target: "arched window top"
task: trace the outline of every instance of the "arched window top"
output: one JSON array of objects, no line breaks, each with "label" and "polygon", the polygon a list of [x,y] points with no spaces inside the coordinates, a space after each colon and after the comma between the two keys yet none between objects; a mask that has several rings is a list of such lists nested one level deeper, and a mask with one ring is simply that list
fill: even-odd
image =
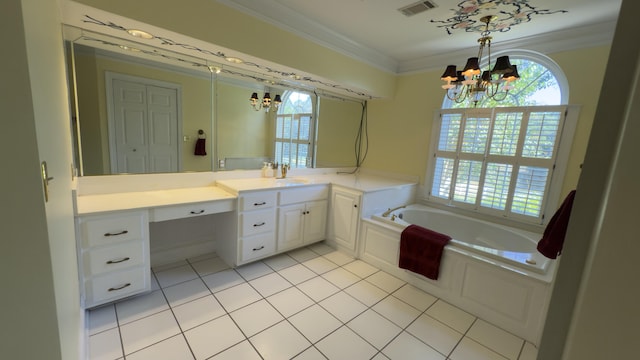
[{"label": "arched window top", "polygon": [[[486,98],[479,102],[476,107],[483,108],[520,106],[535,106],[568,104],[569,94],[568,82],[562,70],[556,62],[544,55],[536,52],[524,50],[510,50],[492,54],[492,61],[501,55],[508,55],[512,64],[517,65],[520,78],[514,83],[514,87],[503,101],[496,101]],[[474,107],[473,102],[469,100],[458,103],[450,100],[445,94],[442,109],[455,108],[465,108]],[[484,62],[480,68],[487,68],[486,58]]]},{"label": "arched window top", "polygon": [[278,109],[278,114],[290,114],[309,113],[313,113],[313,108],[312,97],[308,94],[300,92],[293,90],[288,90],[283,93],[282,100],[282,105]]}]

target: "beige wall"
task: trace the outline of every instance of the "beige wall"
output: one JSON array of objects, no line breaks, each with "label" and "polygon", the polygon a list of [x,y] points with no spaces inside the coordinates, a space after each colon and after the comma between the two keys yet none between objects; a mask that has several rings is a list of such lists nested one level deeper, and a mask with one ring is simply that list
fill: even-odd
[{"label": "beige wall", "polygon": [[283,65],[325,78],[339,84],[364,90],[377,96],[386,97],[392,96],[395,85],[395,75],[381,70],[308,41],[298,36],[244,14],[212,0],[147,0],[125,1],[79,0],[78,2],[132,19],[140,21],[198,39]]},{"label": "beige wall", "polygon": [[[370,146],[369,157],[364,164],[365,168],[397,172],[419,176],[421,183],[424,183],[434,114],[441,107],[444,95],[441,89],[440,72],[433,71],[409,75],[399,76],[394,99],[376,100],[370,101],[369,112],[369,124]],[[609,46],[598,47],[564,52],[550,55],[564,70],[569,82],[570,104],[582,105],[571,152],[566,176],[563,185],[563,194],[576,187],[587,144],[594,115],[609,51]]]},{"label": "beige wall", "polygon": [[610,50],[610,46],[605,46],[551,54],[550,56],[562,69],[568,80],[570,88],[569,104],[581,105],[580,116],[574,137],[563,187],[562,194],[566,194],[577,185],[580,174],[580,166],[583,162],[596,110]]},{"label": "beige wall", "polygon": [[[59,16],[56,1],[5,0],[0,3],[0,36],[2,40],[4,55],[0,61],[1,77],[0,104],[3,120],[3,130],[0,134],[0,152],[3,174],[0,178],[0,282],[3,288],[0,298],[0,320],[8,326],[0,340],[1,357],[9,359],[81,359],[83,318],[79,306],[79,295],[71,191],[71,157],[66,77]],[[45,203],[40,168],[40,160],[47,160],[50,176],[54,177],[50,187],[49,202]]]},{"label": "beige wall", "polygon": [[[265,92],[256,89],[222,81],[216,81],[216,100],[215,104],[216,132],[218,159],[224,159],[228,157],[273,157],[273,139],[275,117],[274,112],[256,111],[248,104],[252,92],[258,92],[261,98]],[[275,91],[270,96],[275,98]]]},{"label": "beige wall", "polygon": [[640,288],[637,278],[637,255],[640,250],[637,227],[640,211],[637,203],[640,198],[638,159],[640,152],[640,47],[636,33],[640,28],[636,15],[640,10],[640,2],[623,0],[613,43],[600,98],[592,105],[596,108],[591,135],[566,237],[538,355],[539,359],[593,360],[608,359],[637,359],[637,322],[640,317]]},{"label": "beige wall", "polygon": [[360,121],[362,113],[362,103],[353,101],[344,101],[323,97],[320,101],[318,117],[319,120],[318,127],[316,162],[316,167],[344,167],[355,166],[356,162],[355,147],[356,136],[360,125]]},{"label": "beige wall", "polygon": [[[433,116],[441,106],[443,95],[441,88],[440,70],[391,77],[386,73],[314,45],[300,38],[214,2],[201,3],[202,0],[188,0],[177,8],[173,2],[162,1],[153,5],[143,6],[146,0],[134,4],[127,2],[107,2],[96,0],[79,0],[83,3],[220,45],[317,74],[348,85],[361,85],[375,93],[383,94],[384,98],[369,100],[368,123],[369,151],[363,168],[397,172],[417,176],[424,182]],[[609,49],[608,45],[592,48],[549,54],[563,69],[568,79],[570,88],[570,104],[582,105],[562,191],[563,195],[576,186],[593,118]],[[331,131],[324,128],[322,114],[320,120],[318,166],[346,163],[338,160],[339,156],[327,154],[322,146],[327,139],[323,136]],[[230,24],[244,31],[218,31]],[[197,20],[203,12],[209,15],[207,21],[201,23]],[[276,37],[282,40],[275,43],[262,41],[262,39]],[[195,14],[186,10],[195,7],[203,10]],[[353,141],[346,141],[347,147],[353,146]],[[351,157],[353,152],[350,148],[347,157]]]},{"label": "beige wall", "polygon": [[[0,70],[3,80],[0,92],[0,103],[3,113],[3,130],[0,134],[0,154],[3,166],[6,170],[0,178],[0,197],[2,201],[0,221],[3,235],[0,244],[0,280],[4,287],[0,300],[2,324],[13,324],[0,339],[3,357],[12,358],[40,358],[61,359],[52,269],[46,219],[39,172],[39,159],[34,122],[35,118],[29,79],[21,0],[10,0],[0,3],[0,35],[4,49],[13,56],[0,59]],[[34,339],[40,339],[35,347]]]}]

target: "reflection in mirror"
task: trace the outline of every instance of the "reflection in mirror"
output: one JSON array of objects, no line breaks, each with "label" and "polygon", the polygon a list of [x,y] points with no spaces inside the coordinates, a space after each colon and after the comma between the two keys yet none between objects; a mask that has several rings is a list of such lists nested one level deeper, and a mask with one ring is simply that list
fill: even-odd
[{"label": "reflection in mirror", "polygon": [[[73,28],[69,37],[70,84],[75,85],[74,118],[78,121],[75,129],[76,166],[82,175],[187,171],[218,171],[242,169],[259,169],[265,161],[288,163],[295,167],[345,167],[357,165],[353,146],[362,126],[363,102],[323,93],[319,95],[310,90],[301,90],[272,83],[265,87],[263,77],[240,72],[228,66],[210,63],[205,60]],[[282,96],[283,106],[257,111],[250,105],[249,98],[254,91],[262,98],[265,92]],[[293,98],[301,96],[312,107],[292,111]]]},{"label": "reflection in mirror", "polygon": [[211,109],[211,72],[207,70],[186,69],[161,63],[149,64],[129,56],[78,44],[73,44],[77,100],[77,117],[82,151],[80,156],[82,175],[95,175],[125,173],[139,173],[211,170],[212,145],[205,142],[205,151],[196,156],[195,147],[198,138],[198,131],[202,130],[205,137],[211,133],[212,114]]}]

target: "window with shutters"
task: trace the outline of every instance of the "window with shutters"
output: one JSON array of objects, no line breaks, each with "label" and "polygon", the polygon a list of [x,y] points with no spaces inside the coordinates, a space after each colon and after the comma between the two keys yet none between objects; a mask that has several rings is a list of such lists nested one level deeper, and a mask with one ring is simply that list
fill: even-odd
[{"label": "window with shutters", "polygon": [[505,107],[489,109],[443,109],[435,119],[432,155],[427,176],[428,200],[527,222],[542,223],[549,190],[553,180],[557,182],[562,179],[554,179],[554,170],[557,160],[560,140],[567,112],[567,106],[540,106],[536,107]]}]

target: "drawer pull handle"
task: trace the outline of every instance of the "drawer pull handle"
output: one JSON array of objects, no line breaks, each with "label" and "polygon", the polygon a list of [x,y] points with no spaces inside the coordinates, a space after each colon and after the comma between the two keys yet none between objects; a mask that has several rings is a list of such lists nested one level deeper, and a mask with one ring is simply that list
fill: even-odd
[{"label": "drawer pull handle", "polygon": [[253,248],[253,251],[258,251],[264,249],[264,246],[261,246],[257,248]]},{"label": "drawer pull handle", "polygon": [[128,233],[128,230],[123,230],[123,231],[116,233],[105,233],[104,235],[105,237],[116,236],[123,235]]},{"label": "drawer pull handle", "polygon": [[119,287],[113,287],[108,289],[109,292],[113,291],[117,291],[125,288],[131,285],[131,283],[127,283]]},{"label": "drawer pull handle", "polygon": [[267,223],[264,222],[256,224],[252,225],[255,227],[257,227],[263,226]]},{"label": "drawer pull handle", "polygon": [[118,260],[110,260],[105,263],[109,264],[115,264],[123,262],[130,260],[130,257],[126,257]]},{"label": "drawer pull handle", "polygon": [[266,205],[266,201],[265,203],[264,201],[259,203],[254,203],[253,205],[255,206],[259,206]]},{"label": "drawer pull handle", "polygon": [[190,214],[197,215],[197,214],[201,214],[205,212],[204,208],[203,210],[195,211],[190,211]]}]

